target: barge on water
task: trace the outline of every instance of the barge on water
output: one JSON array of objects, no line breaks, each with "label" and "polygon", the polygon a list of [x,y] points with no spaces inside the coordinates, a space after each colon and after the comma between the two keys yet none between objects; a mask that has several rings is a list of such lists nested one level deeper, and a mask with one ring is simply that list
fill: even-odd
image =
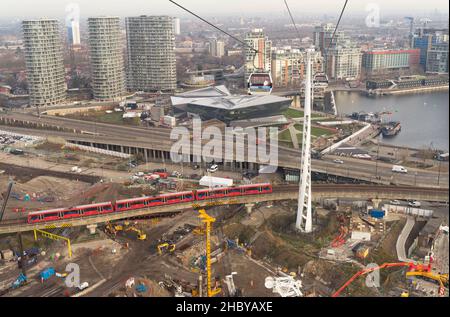
[{"label": "barge on water", "polygon": [[394,121],[392,122],[386,123],[382,125],[381,130],[383,137],[391,137],[397,135],[401,130],[401,126],[400,122],[396,121]]}]

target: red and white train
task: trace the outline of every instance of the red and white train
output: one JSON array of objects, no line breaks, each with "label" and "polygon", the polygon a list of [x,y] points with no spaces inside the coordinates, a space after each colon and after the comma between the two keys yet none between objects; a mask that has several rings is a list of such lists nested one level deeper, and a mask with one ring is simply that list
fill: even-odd
[{"label": "red and white train", "polygon": [[78,206],[67,208],[62,208],[30,212],[28,215],[27,223],[32,223],[45,222],[82,217],[93,216],[121,212],[165,205],[198,201],[220,198],[250,195],[268,194],[272,192],[272,185],[269,183],[264,183],[260,184],[255,184],[232,187],[212,189],[205,189],[166,194],[155,196],[150,196],[106,202]]}]

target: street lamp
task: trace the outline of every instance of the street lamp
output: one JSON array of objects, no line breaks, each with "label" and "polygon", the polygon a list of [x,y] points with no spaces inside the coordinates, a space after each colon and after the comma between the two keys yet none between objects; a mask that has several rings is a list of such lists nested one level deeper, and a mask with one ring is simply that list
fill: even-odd
[{"label": "street lamp", "polygon": [[378,178],[378,167],[379,151],[379,143],[377,143],[377,150],[376,163],[376,167],[375,174],[377,180]]},{"label": "street lamp", "polygon": [[438,187],[440,183],[440,179],[441,165],[441,161],[439,161],[438,177],[437,182]]}]

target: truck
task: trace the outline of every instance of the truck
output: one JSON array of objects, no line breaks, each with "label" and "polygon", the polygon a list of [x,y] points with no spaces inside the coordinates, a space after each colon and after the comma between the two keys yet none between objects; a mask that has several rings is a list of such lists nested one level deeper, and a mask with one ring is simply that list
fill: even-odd
[{"label": "truck", "polygon": [[406,173],[408,172],[406,168],[402,166],[398,165],[394,165],[392,168],[392,172],[401,173]]},{"label": "truck", "polygon": [[199,185],[202,186],[214,188],[229,187],[233,186],[233,180],[228,178],[223,178],[208,176],[204,176],[199,180]]}]

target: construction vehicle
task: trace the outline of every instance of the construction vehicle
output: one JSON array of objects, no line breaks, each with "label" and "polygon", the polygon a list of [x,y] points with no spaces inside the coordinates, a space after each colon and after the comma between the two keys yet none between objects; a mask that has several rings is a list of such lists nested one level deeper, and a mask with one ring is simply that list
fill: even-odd
[{"label": "construction vehicle", "polygon": [[445,286],[448,286],[449,276],[449,274],[437,274],[433,273],[430,271],[422,271],[418,270],[420,271],[411,271],[406,273],[407,278],[408,277],[414,277],[418,276],[427,278],[438,282],[439,284],[439,294],[444,295],[445,293]]},{"label": "construction vehicle", "polygon": [[106,228],[106,232],[112,235],[116,236],[117,232],[124,231],[133,231],[137,233],[137,236],[138,240],[146,240],[146,234],[141,230],[133,226],[127,221],[122,225],[114,225],[110,223],[107,223]]},{"label": "construction vehicle", "polygon": [[163,242],[165,243],[158,244],[157,249],[159,255],[162,255],[164,251],[165,252],[169,252],[171,253],[175,251],[176,245],[172,243],[167,242]]},{"label": "construction vehicle", "polygon": [[205,224],[206,247],[206,259],[207,281],[207,296],[212,297],[220,293],[222,289],[218,288],[212,289],[211,280],[211,243],[210,239],[211,225],[216,219],[208,215],[204,209],[198,210],[199,216]]},{"label": "construction vehicle", "polygon": [[27,283],[27,277],[22,273],[20,273],[20,274],[16,280],[12,283],[11,289],[16,289],[22,286]]},{"label": "construction vehicle", "polygon": [[[431,265],[416,264],[409,262],[401,262],[397,263],[385,263],[381,265],[376,267],[366,268],[361,270],[356,273],[340,288],[331,296],[334,297],[338,297],[342,291],[356,279],[360,276],[382,269],[386,268],[397,267],[408,267],[409,272],[406,273],[406,276],[433,276],[436,281],[436,277],[440,282],[445,283],[442,281],[446,278],[444,276],[442,280],[431,273]],[[448,273],[447,275],[447,284],[448,282]],[[442,290],[440,287],[440,293]]]},{"label": "construction vehicle", "polygon": [[132,226],[129,227],[124,230],[127,231],[133,231],[137,233],[137,239],[140,240],[146,240],[146,234],[140,230]]}]

